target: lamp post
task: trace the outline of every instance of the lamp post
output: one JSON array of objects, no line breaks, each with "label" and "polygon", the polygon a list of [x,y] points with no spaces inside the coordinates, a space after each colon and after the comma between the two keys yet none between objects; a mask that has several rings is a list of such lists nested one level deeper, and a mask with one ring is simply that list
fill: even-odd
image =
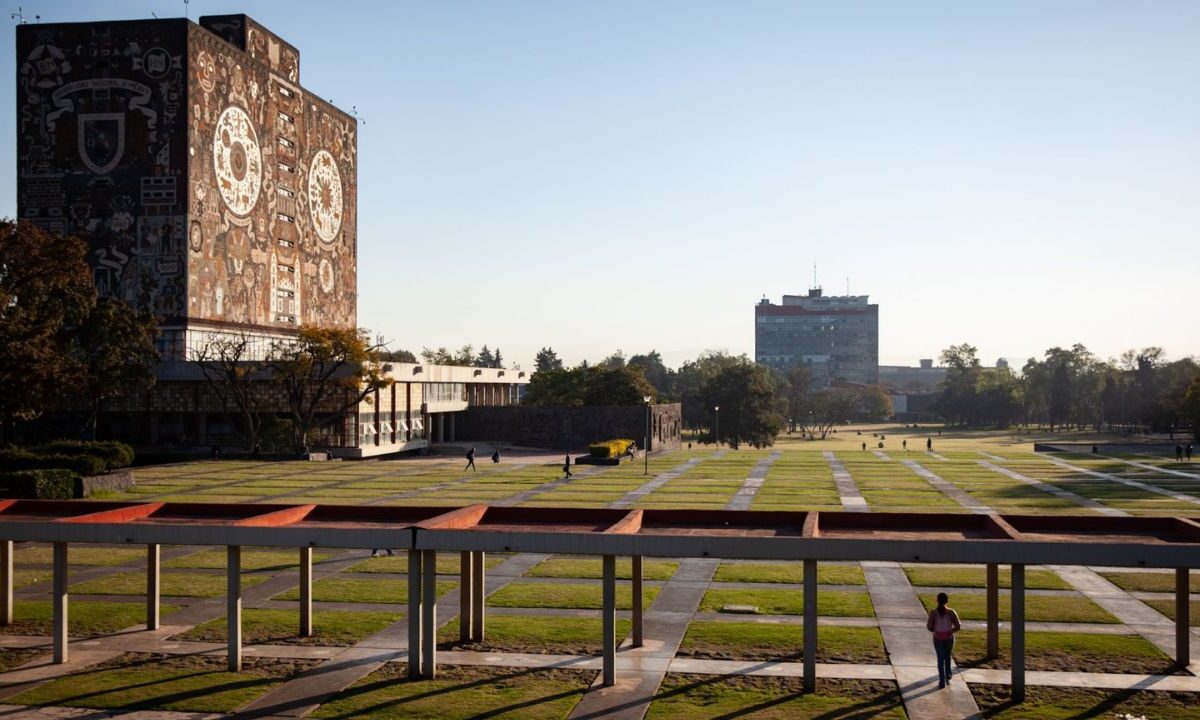
[{"label": "lamp post", "polygon": [[719,405],[714,405],[714,437],[715,443],[719,446]]},{"label": "lamp post", "polygon": [[648,439],[650,434],[651,418],[651,406],[652,396],[644,396],[643,399],[646,406],[646,421],[643,447],[644,457],[644,475],[648,475],[648,454],[649,448]]}]

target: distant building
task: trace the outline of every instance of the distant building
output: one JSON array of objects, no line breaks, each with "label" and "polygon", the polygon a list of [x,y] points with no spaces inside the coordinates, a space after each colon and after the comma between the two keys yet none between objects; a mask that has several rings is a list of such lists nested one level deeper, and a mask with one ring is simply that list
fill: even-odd
[{"label": "distant building", "polygon": [[839,380],[862,384],[875,384],[878,380],[878,305],[868,303],[868,296],[824,296],[820,288],[814,288],[805,295],[784,295],[779,306],[764,298],[755,306],[755,359],[759,363],[784,372],[796,365],[804,365],[810,369],[815,387],[826,387]]},{"label": "distant building", "polygon": [[918,366],[880,365],[878,369],[879,384],[897,391],[910,392],[930,392],[939,389],[941,382],[946,378],[946,369],[942,367],[934,367],[933,359],[921,359]]}]

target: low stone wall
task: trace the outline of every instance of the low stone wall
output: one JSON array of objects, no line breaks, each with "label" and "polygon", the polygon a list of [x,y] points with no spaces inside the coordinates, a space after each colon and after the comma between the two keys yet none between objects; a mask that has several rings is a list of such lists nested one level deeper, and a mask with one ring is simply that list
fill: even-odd
[{"label": "low stone wall", "polygon": [[77,497],[89,497],[98,492],[124,492],[131,489],[136,485],[132,472],[124,471],[83,477],[78,481],[75,493]]},{"label": "low stone wall", "polygon": [[[1174,457],[1176,443],[1115,443],[1052,442],[1048,443],[1035,443],[1034,452],[1062,452],[1090,454],[1094,444],[1099,454],[1134,454],[1157,455]],[[1180,443],[1186,446],[1188,441],[1184,440]]]},{"label": "low stone wall", "polygon": [[[612,439],[634,439],[641,447],[647,428],[647,412],[645,406],[599,406],[585,407],[541,406],[500,406],[496,407],[472,407],[457,416],[456,441],[501,441],[512,445],[577,451],[594,442]],[[656,451],[680,448],[681,404],[674,403],[651,406],[649,450]]]}]

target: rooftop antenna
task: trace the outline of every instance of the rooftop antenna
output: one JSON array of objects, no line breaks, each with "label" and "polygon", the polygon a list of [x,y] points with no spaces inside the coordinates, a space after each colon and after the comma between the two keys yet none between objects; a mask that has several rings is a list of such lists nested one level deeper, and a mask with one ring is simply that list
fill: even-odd
[{"label": "rooftop antenna", "polygon": [[815,262],[813,265],[813,288],[818,288],[817,275],[817,266]]},{"label": "rooftop antenna", "polygon": [[[23,9],[20,5],[17,11],[10,14],[10,19],[18,20],[21,25],[27,24],[27,20],[23,14]],[[34,15],[35,22],[40,22],[40,15]]]},{"label": "rooftop antenna", "polygon": [[185,19],[190,19],[189,0],[182,0],[185,7]]}]

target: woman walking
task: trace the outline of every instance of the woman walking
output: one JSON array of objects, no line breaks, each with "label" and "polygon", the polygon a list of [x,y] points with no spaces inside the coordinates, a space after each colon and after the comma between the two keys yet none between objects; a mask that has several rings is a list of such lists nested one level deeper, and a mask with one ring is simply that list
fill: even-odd
[{"label": "woman walking", "polygon": [[956,612],[947,606],[948,598],[946,593],[942,592],[937,595],[937,607],[930,611],[927,623],[927,630],[933,633],[933,642],[937,658],[939,681],[939,688],[945,688],[951,677],[951,659],[954,642],[954,636],[961,628],[960,620]]}]

